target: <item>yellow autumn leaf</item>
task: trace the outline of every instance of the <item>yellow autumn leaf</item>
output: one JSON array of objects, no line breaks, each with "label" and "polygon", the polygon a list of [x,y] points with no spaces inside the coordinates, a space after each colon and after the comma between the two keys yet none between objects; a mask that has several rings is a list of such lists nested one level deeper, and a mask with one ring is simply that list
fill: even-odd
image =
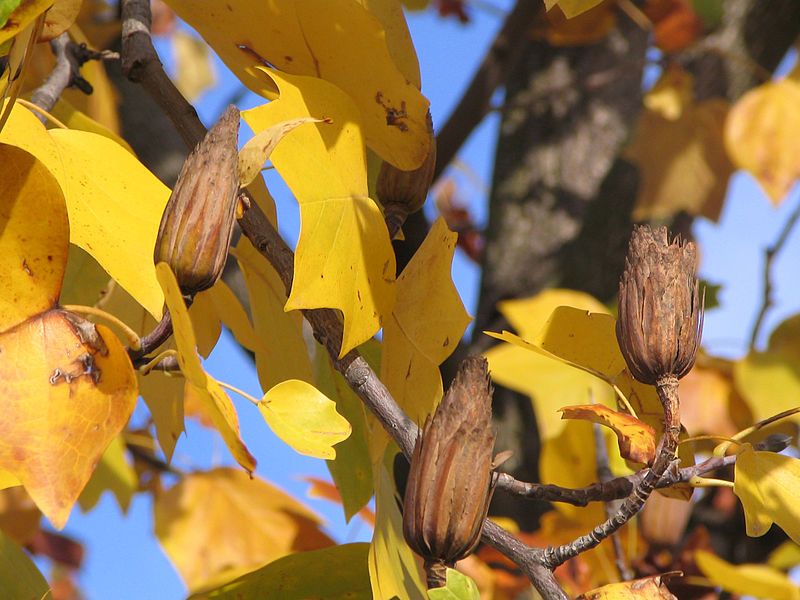
[{"label": "yellow autumn leaf", "polygon": [[381,379],[387,386],[395,399],[411,418],[421,425],[442,397],[442,387],[439,366],[456,348],[471,318],[465,309],[451,277],[452,262],[458,235],[450,231],[442,217],[434,223],[420,247],[397,280],[396,300],[392,316],[384,331]]},{"label": "yellow autumn leaf", "polygon": [[70,244],[67,258],[67,262],[59,299],[61,305],[72,305],[93,306],[99,302],[108,290],[111,278],[88,253],[76,245]]},{"label": "yellow autumn leaf", "polygon": [[770,81],[752,89],[742,96],[733,107],[725,126],[724,139],[728,153],[736,166],[747,171],[754,176],[774,205],[780,204],[800,174],[800,142],[796,133],[800,127],[800,117],[795,109],[800,101],[800,81],[792,77],[787,77],[778,81]]},{"label": "yellow autumn leaf", "polygon": [[680,69],[673,68],[666,70],[659,81],[644,99],[645,108],[639,120],[633,140],[625,152],[626,157],[639,167],[642,175],[633,215],[636,220],[663,219],[683,210],[691,214],[704,216],[714,221],[718,219],[727,191],[728,181],[734,170],[722,141],[728,110],[727,102],[720,99],[711,99],[695,103],[693,96],[691,75]]},{"label": "yellow autumn leaf", "polygon": [[238,165],[240,184],[243,188],[250,184],[260,172],[262,166],[269,157],[271,153],[283,137],[295,128],[305,123],[322,122],[322,119],[317,119],[310,117],[306,117],[287,121],[272,126],[258,133],[244,144],[239,151],[239,161]]},{"label": "yellow autumn leaf", "polygon": [[204,372],[197,350],[197,345],[190,318],[174,275],[166,263],[159,263],[156,267],[157,278],[163,290],[167,306],[172,317],[174,336],[178,353],[178,363],[187,381],[193,385],[198,396],[202,401],[205,410],[233,456],[242,467],[252,473],[257,463],[240,437],[238,417],[232,402],[218,382]]},{"label": "yellow autumn leaf", "polygon": [[243,118],[256,133],[277,124],[294,119],[309,117],[330,119],[331,123],[314,123],[296,129],[287,134],[271,154],[272,163],[298,199],[301,215],[301,230],[295,256],[295,276],[286,309],[336,308],[342,311],[344,318],[344,333],[340,356],[372,337],[382,327],[382,320],[390,314],[394,301],[395,257],[380,209],[368,196],[366,161],[358,109],[343,92],[324,80],[268,71],[280,89],[280,99],[243,113]]},{"label": "yellow autumn leaf", "polygon": [[313,76],[329,81],[352,98],[358,108],[368,143],[381,157],[401,169],[410,170],[420,166],[430,150],[425,119],[429,103],[419,91],[417,82],[410,80],[395,64],[393,57],[404,46],[404,70],[409,71],[408,43],[401,40],[402,28],[393,25],[389,32],[393,40],[388,42],[381,20],[354,0],[331,0],[321,3],[311,0],[282,0],[266,3],[255,0],[231,0],[225,4],[209,5],[199,12],[194,3],[187,0],[171,0],[167,3],[202,35],[243,83],[257,93],[273,98],[275,85],[258,73],[258,68],[268,64],[289,75]]},{"label": "yellow autumn leaf", "polygon": [[111,139],[130,152],[135,155],[135,153],[129,144],[123,138],[103,124],[79,110],[62,97],[57,101],[55,105],[49,112],[70,129],[76,129],[95,133]]},{"label": "yellow autumn leaf", "polygon": [[497,345],[485,352],[493,379],[498,383],[527,395],[531,398],[536,414],[541,436],[545,439],[558,436],[565,425],[557,411],[565,405],[587,403],[591,397],[595,403],[613,406],[614,399],[612,390],[598,378],[553,358],[521,338],[531,339],[538,335],[555,309],[563,304],[597,312],[606,310],[601,303],[588,294],[571,290],[551,289],[530,298],[498,302],[498,309],[518,332],[520,337],[505,332],[500,338],[511,343]]},{"label": "yellow autumn leaf", "polygon": [[403,10],[403,6],[399,0],[357,0],[360,4],[374,15],[380,22],[386,34],[386,43],[396,65],[406,79],[413,84],[417,89],[421,89],[421,80],[419,62],[408,27]]},{"label": "yellow autumn leaf", "polygon": [[12,487],[21,486],[22,484],[17,476],[10,472],[5,470],[0,470],[0,490],[4,490]]},{"label": "yellow autumn leaf", "polygon": [[[139,391],[149,410],[155,425],[158,442],[167,461],[170,462],[178,439],[185,429],[183,396],[184,388],[184,379],[178,375],[155,370],[145,375],[137,371]],[[152,331],[156,323],[152,316],[125,290],[115,282],[112,282],[96,306],[114,315],[128,325],[141,337]],[[162,346],[163,349],[175,349],[175,344],[173,337]]]},{"label": "yellow autumn leaf", "polygon": [[710,553],[699,549],[695,554],[695,561],[701,572],[716,585],[729,592],[736,594],[747,595],[770,600],[800,600],[800,588],[785,574],[771,567],[755,564],[743,564],[733,565]]},{"label": "yellow autumn leaf", "polygon": [[3,400],[3,419],[0,425],[0,468],[17,476],[45,516],[58,528],[63,527],[76,500],[88,481],[97,462],[112,440],[126,424],[133,410],[137,395],[135,375],[126,351],[114,334],[102,325],[95,327],[61,310],[52,310],[29,320],[0,335],[0,352],[5,358],[0,364],[0,396]]},{"label": "yellow autumn leaf", "polygon": [[32,154],[43,163],[59,183],[66,201],[70,225],[70,241],[90,253],[106,271],[126,289],[156,318],[160,318],[163,304],[163,295],[155,278],[152,254],[163,210],[170,191],[129,152],[105,136],[85,131],[56,129],[47,131],[40,121],[27,109],[15,105],[5,127],[0,134],[0,142],[16,146]]},{"label": "yellow autumn leaf", "polygon": [[44,26],[42,33],[39,38],[39,42],[48,41],[56,37],[68,29],[75,21],[80,11],[82,0],[54,0],[51,7],[47,11],[45,15]]},{"label": "yellow autumn leaf", "polygon": [[216,83],[216,75],[208,45],[201,40],[181,29],[176,29],[170,36],[175,64],[175,72],[174,83],[183,96],[190,102],[194,102],[205,91]]},{"label": "yellow autumn leaf", "polygon": [[[253,334],[247,333],[253,342],[252,350],[255,354],[257,372],[262,389],[267,390],[281,382],[292,378],[312,382],[312,369],[302,329],[302,316],[296,312],[283,312],[287,299],[283,282],[272,266],[246,238],[242,237],[234,252],[246,281],[253,319]],[[241,331],[237,338],[244,345]]]},{"label": "yellow autumn leaf", "polygon": [[763,352],[752,352],[734,364],[734,380],[736,388],[742,395],[756,422],[797,406],[800,395],[800,315],[793,315],[781,323],[770,336],[767,349]]},{"label": "yellow autumn leaf", "polygon": [[287,554],[331,546],[333,542],[320,530],[321,520],[315,513],[279,488],[258,477],[252,477],[238,469],[218,468],[210,471],[187,474],[174,486],[157,496],[154,505],[155,533],[164,550],[190,591],[228,581]]},{"label": "yellow autumn leaf", "polygon": [[544,0],[545,7],[548,11],[557,6],[561,9],[566,17],[571,18],[589,10],[603,1],[604,0]]},{"label": "yellow autumn leaf", "polygon": [[554,309],[537,334],[523,340],[506,331],[501,335],[489,333],[492,337],[504,340],[588,372],[618,390],[636,411],[636,416],[658,431],[663,430],[661,406],[654,387],[642,384],[634,379],[628,372],[616,339],[614,318],[607,314],[580,309],[572,306],[559,306]]},{"label": "yellow autumn leaf", "polygon": [[413,553],[406,543],[403,534],[402,516],[399,509],[398,496],[393,482],[392,465],[396,450],[389,448],[383,461],[379,460],[372,475],[375,481],[375,502],[376,520],[369,552],[369,572],[373,598],[397,598],[401,600],[422,600],[427,598],[424,585]]},{"label": "yellow autumn leaf", "polygon": [[221,333],[221,321],[215,305],[212,301],[210,291],[215,285],[195,295],[191,305],[188,310],[196,340],[198,353],[204,358],[208,358],[216,344]]},{"label": "yellow autumn leaf", "polygon": [[[255,353],[262,343],[257,335],[244,308],[237,297],[222,278],[214,286],[204,292],[213,304],[216,315],[231,332],[239,343],[244,347]],[[248,284],[248,290],[252,287]],[[278,314],[283,314],[281,310]],[[254,309],[258,310],[257,305]]]},{"label": "yellow autumn leaf", "polygon": [[767,564],[776,569],[786,571],[800,564],[800,545],[790,540],[786,540],[768,555]]},{"label": "yellow autumn leaf", "polygon": [[[677,600],[664,583],[665,575],[659,574],[624,582],[608,584],[581,594],[575,600]],[[674,572],[673,575],[679,576],[681,572]]]},{"label": "yellow autumn leaf", "polygon": [[348,421],[336,411],[336,404],[313,386],[301,380],[289,380],[276,385],[265,394],[258,407],[266,421],[275,434],[300,454],[326,459],[335,459],[336,455],[335,445],[348,438],[352,430]]},{"label": "yellow autumn leaf", "polygon": [[58,184],[44,165],[30,154],[12,146],[0,144],[0,162],[3,166],[3,176],[0,180],[0,271],[3,275],[4,293],[0,294],[0,331],[4,331],[36,314],[46,311],[57,304],[65,271],[69,244],[69,227],[64,199]]},{"label": "yellow autumn leaf", "polygon": [[0,28],[0,44],[4,43],[23,31],[31,22],[53,5],[53,0],[28,0],[30,1],[21,2],[15,11],[11,13],[5,23]]},{"label": "yellow autumn leaf", "polygon": [[796,543],[800,543],[800,507],[795,500],[800,492],[800,459],[764,451],[755,451],[750,444],[743,444],[741,452],[737,456],[734,478],[734,492],[739,498],[744,509],[747,535],[757,537],[765,534],[774,522],[783,529]]},{"label": "yellow autumn leaf", "polygon": [[131,500],[138,487],[138,477],[132,466],[128,461],[125,454],[125,444],[121,436],[116,436],[101,457],[93,474],[80,496],[78,501],[82,511],[87,512],[94,508],[105,491],[111,491],[123,513],[127,512]]}]

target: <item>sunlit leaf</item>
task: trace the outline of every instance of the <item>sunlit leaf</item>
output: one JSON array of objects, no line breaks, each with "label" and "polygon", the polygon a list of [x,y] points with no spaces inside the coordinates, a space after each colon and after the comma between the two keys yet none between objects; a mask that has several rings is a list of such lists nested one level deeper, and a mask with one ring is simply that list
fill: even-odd
[{"label": "sunlit leaf", "polygon": [[[308,496],[312,498],[321,498],[338,504],[342,504],[343,500],[338,488],[336,485],[327,481],[311,477],[306,477],[305,479],[311,486],[308,491]],[[375,513],[368,507],[365,506],[358,511],[358,515],[367,523],[374,527],[375,523]]]},{"label": "sunlit leaf", "polygon": [[38,313],[48,310],[56,304],[61,288],[68,253],[69,227],[64,199],[58,184],[42,163],[26,152],[12,146],[0,144],[0,162],[3,166],[3,176],[0,180],[0,271],[3,275],[4,293],[0,294],[0,332],[5,330]]},{"label": "sunlit leaf", "polygon": [[601,3],[604,0],[544,0],[545,7],[549,12],[554,6],[558,6],[568,18],[574,17],[588,10]]},{"label": "sunlit leaf", "polygon": [[[47,130],[31,112],[16,105],[0,136],[0,141],[28,151],[43,163],[59,183],[66,201],[70,225],[70,241],[90,253],[108,273],[124,287],[156,318],[160,318],[163,302],[163,295],[155,278],[152,254],[163,210],[170,191],[132,155],[124,148],[104,136],[84,131],[59,129]],[[96,160],[101,155],[105,160]]]},{"label": "sunlit leaf", "polygon": [[193,596],[191,600],[214,599],[227,600],[238,600],[242,598],[258,598],[279,597],[284,600],[372,600],[367,563],[368,543],[356,543],[335,546],[317,551],[297,553],[277,560],[230,583],[210,592]]},{"label": "sunlit leaf", "polygon": [[680,70],[669,69],[662,76],[663,80],[645,100],[646,108],[640,118],[633,141],[626,151],[626,156],[639,167],[642,175],[639,191],[633,215],[635,220],[662,219],[683,211],[717,221],[727,192],[728,181],[734,170],[722,140],[728,109],[727,101],[716,98],[695,103],[691,95],[691,78]]},{"label": "sunlit leaf", "polygon": [[197,346],[190,318],[174,275],[166,263],[159,263],[156,268],[158,280],[163,290],[167,306],[171,314],[180,368],[187,380],[195,387],[195,391],[203,402],[205,410],[236,460],[246,471],[253,471],[257,463],[240,437],[238,417],[232,402],[216,380],[206,374],[202,367],[197,351]]},{"label": "sunlit leaf", "polygon": [[373,336],[391,311],[394,301],[395,258],[380,209],[368,196],[365,155],[357,108],[345,94],[326,81],[309,77],[292,76],[269,71],[269,76],[279,85],[281,99],[242,113],[245,120],[256,133],[288,120],[309,117],[329,119],[333,123],[313,123],[298,128],[287,134],[271,154],[273,164],[296,196],[300,205],[301,229],[295,256],[295,274],[286,309],[335,308],[342,311],[344,318],[344,332],[341,355]]},{"label": "sunlit leaf", "polygon": [[351,434],[351,425],[336,410],[336,404],[313,386],[300,380],[288,380],[277,385],[267,392],[259,404],[259,410],[275,434],[299,453],[319,458],[332,459],[336,458],[335,444],[344,440]]},{"label": "sunlit leaf", "polygon": [[695,555],[695,560],[702,573],[722,589],[737,594],[748,595],[771,600],[800,600],[800,588],[785,574],[769,566],[755,564],[733,565],[706,551],[698,550]]},{"label": "sunlit leaf", "polygon": [[[664,575],[653,575],[648,577],[617,583],[609,584],[592,590],[578,596],[577,600],[677,600],[676,596],[672,594],[663,581]],[[673,574],[680,575],[680,571]]]},{"label": "sunlit leaf", "polygon": [[778,81],[769,81],[747,92],[735,104],[726,123],[724,139],[727,150],[737,167],[744,169],[754,176],[775,206],[784,199],[800,173],[800,141],[795,133],[800,127],[800,117],[794,109],[800,101],[800,81],[791,76]]},{"label": "sunlit leaf", "polygon": [[451,277],[452,262],[458,235],[449,230],[441,216],[434,224],[420,247],[397,280],[397,298],[391,320],[385,327],[380,379],[385,383],[395,399],[411,418],[421,425],[441,398],[442,388],[439,366],[455,349],[471,319],[463,305]]},{"label": "sunlit leaf", "polygon": [[742,450],[737,456],[734,479],[734,493],[739,497],[744,510],[747,535],[756,537],[764,535],[774,522],[781,527],[796,543],[800,543],[800,507],[795,500],[800,492],[800,459],[764,451],[755,451],[750,444],[744,444]]},{"label": "sunlit leaf", "polygon": [[0,335],[0,354],[6,358],[0,363],[0,396],[3,400],[4,417],[0,425],[0,468],[11,472],[18,477],[41,510],[57,528],[63,527],[76,500],[88,481],[97,462],[110,443],[125,425],[133,410],[137,395],[135,376],[125,349],[111,331],[101,325],[96,327],[54,309]]},{"label": "sunlit leaf", "polygon": [[314,76],[328,81],[352,97],[358,109],[368,143],[383,158],[400,168],[409,170],[418,167],[428,154],[428,139],[426,125],[428,102],[418,90],[418,81],[411,80],[395,66],[393,57],[404,44],[406,56],[402,61],[405,71],[411,69],[407,45],[398,39],[399,27],[392,26],[391,54],[381,21],[357,2],[350,0],[331,0],[321,3],[311,0],[284,0],[268,3],[251,0],[231,0],[224,4],[206,6],[201,12],[188,0],[170,0],[169,5],[202,35],[232,70],[251,90],[269,97],[273,96],[276,87],[258,72],[258,67],[268,64],[289,75]]},{"label": "sunlit leaf", "polygon": [[613,410],[605,406],[596,405],[570,406],[561,409],[563,419],[580,419],[601,424],[613,430],[617,436],[621,457],[640,463],[649,464],[655,459],[656,437],[653,428],[643,422],[628,414]]},{"label": "sunlit leaf", "polygon": [[259,478],[252,478],[239,469],[218,468],[210,471],[189,474],[165,492],[157,496],[154,507],[156,537],[191,592],[206,585],[218,585],[290,553],[327,547],[334,543],[319,529],[321,522],[318,516],[282,490]]},{"label": "sunlit leaf", "polygon": [[44,27],[42,33],[39,38],[39,42],[51,40],[67,30],[75,21],[79,13],[83,0],[54,0],[51,6],[45,16]]},{"label": "sunlit leaf", "polygon": [[250,184],[260,172],[261,168],[282,138],[295,128],[305,123],[319,122],[322,120],[308,117],[283,122],[272,126],[263,131],[258,132],[255,136],[246,142],[239,152],[239,171],[240,185],[244,187]]},{"label": "sunlit leaf", "polygon": [[398,507],[397,494],[388,465],[392,464],[394,452],[390,449],[385,460],[379,461],[375,466],[374,476],[376,488],[375,497],[376,521],[369,553],[369,571],[373,598],[391,598],[396,597],[402,600],[420,600],[425,598],[425,589],[413,553],[404,540],[402,530],[402,516]]}]

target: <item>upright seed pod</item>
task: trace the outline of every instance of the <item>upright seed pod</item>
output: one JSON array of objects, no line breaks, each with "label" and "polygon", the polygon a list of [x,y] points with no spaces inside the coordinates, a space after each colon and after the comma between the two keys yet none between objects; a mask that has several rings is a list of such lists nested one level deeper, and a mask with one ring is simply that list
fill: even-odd
[{"label": "upright seed pod", "polygon": [[385,217],[392,239],[398,232],[408,215],[418,211],[423,207],[432,181],[436,162],[436,140],[434,134],[430,110],[427,115],[427,123],[430,142],[428,155],[420,167],[411,171],[403,171],[386,162],[382,164],[377,180],[376,191],[379,200],[384,208]]},{"label": "upright seed pod", "polygon": [[456,377],[434,414],[427,419],[414,448],[404,502],[403,529],[405,538],[410,547],[425,560],[429,588],[444,586],[446,569],[470,554],[478,543],[495,483],[492,467],[492,452],[495,438],[491,428],[491,399],[492,391],[485,358],[469,357],[461,363]]},{"label": "upright seed pod", "polygon": [[670,242],[666,228],[653,229],[643,226],[636,226],[631,239],[619,291],[619,317],[616,330],[619,344],[631,374],[639,381],[653,385],[661,378],[673,376],[679,379],[692,369],[700,342],[703,314],[702,300],[696,275],[697,257],[695,244],[676,239]]},{"label": "upright seed pod", "polygon": [[239,110],[230,105],[221,118],[187,158],[163,213],[154,252],[154,263],[167,262],[174,273],[183,293],[193,295],[212,286],[220,276],[228,254],[233,228],[239,186],[237,141],[239,124]]}]

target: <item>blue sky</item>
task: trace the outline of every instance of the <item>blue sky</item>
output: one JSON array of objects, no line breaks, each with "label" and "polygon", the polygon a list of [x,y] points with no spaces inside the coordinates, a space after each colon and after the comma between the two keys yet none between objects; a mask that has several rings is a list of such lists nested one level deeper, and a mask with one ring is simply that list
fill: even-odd
[{"label": "blue sky", "polygon": [[[704,343],[715,353],[731,357],[743,356],[760,300],[764,248],[774,240],[791,210],[800,202],[797,189],[775,210],[750,176],[738,173],[733,179],[727,203],[718,224],[699,219],[695,228],[702,250],[702,276],[722,285],[721,307],[707,313]],[[145,598],[173,600],[185,597],[185,589],[152,535],[152,504],[146,496],[136,496],[126,517],[121,514],[114,500],[107,493],[95,510],[85,516],[76,508],[65,531],[85,544],[87,553],[80,583],[89,599],[129,600]],[[409,23],[422,67],[423,91],[431,100],[434,123],[442,124],[455,104],[503,19],[498,15],[477,11],[472,23],[464,26],[451,19],[443,21],[429,11],[409,14]],[[306,476],[329,477],[324,462],[297,455],[273,436],[254,407],[234,397],[240,415],[243,436],[259,463],[258,474],[303,499],[309,486],[298,478]],[[800,250],[800,235],[794,235],[774,263],[775,307],[769,312],[764,328],[765,335],[785,317],[800,310],[796,265]],[[226,332],[205,367],[215,376],[259,397],[259,385],[252,364]],[[219,438],[188,421],[187,434],[178,444],[174,460],[182,467],[205,467],[232,462]],[[485,183],[490,182],[498,116],[492,114],[473,133],[458,157]],[[238,83],[218,59],[214,63],[220,84],[200,99],[198,109],[206,124],[213,123]],[[327,502],[309,499],[308,503],[327,520],[329,533],[341,541],[368,539],[370,530],[356,519],[346,526],[339,508]],[[297,206],[275,174],[269,174],[267,183],[277,200],[281,233],[294,244],[299,226]],[[479,271],[459,250],[452,273],[467,308],[473,313],[477,302]],[[480,186],[462,186],[461,191],[479,225],[486,222],[487,194]],[[263,99],[248,93],[239,106],[247,109],[261,103]],[[171,63],[169,46],[159,44],[167,66]],[[504,9],[511,3],[505,0],[494,3]]]}]

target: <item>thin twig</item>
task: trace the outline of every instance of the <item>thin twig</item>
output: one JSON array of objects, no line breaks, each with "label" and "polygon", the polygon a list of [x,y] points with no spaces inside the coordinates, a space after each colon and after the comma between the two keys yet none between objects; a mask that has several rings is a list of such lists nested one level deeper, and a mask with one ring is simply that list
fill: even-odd
[{"label": "thin twig", "polygon": [[773,288],[772,277],[772,265],[776,255],[780,252],[788,239],[791,232],[800,217],[800,202],[790,215],[783,227],[774,243],[766,249],[763,276],[763,294],[762,303],[752,330],[749,347],[752,352],[755,348],[767,311],[773,306],[774,302],[772,295]]},{"label": "thin twig", "polygon": [[[603,433],[602,426],[598,423],[593,423],[593,431],[595,444],[596,470],[597,477],[599,482],[603,483],[613,479],[613,474],[610,468],[608,451]],[[621,577],[624,581],[628,581],[633,578],[633,574],[627,564],[623,548],[618,533],[620,532],[615,532],[611,537],[615,558],[615,562]],[[611,501],[604,502],[606,517],[608,520],[615,514],[616,510],[615,502]]]},{"label": "thin twig", "polygon": [[[205,136],[206,130],[193,107],[187,102],[164,72],[151,41],[149,30],[150,19],[149,2],[145,0],[122,0],[123,33],[122,68],[132,80],[140,82],[162,108],[173,122],[189,148],[193,148]],[[378,377],[360,354],[353,350],[339,360],[338,355],[342,337],[342,324],[334,311],[328,309],[304,310],[305,316],[312,326],[316,338],[329,352],[337,369],[398,444],[406,457],[411,455],[418,430],[417,425],[402,411]],[[487,520],[484,524],[482,538],[521,567],[543,597],[562,600],[567,598],[549,569],[543,567],[543,550],[530,548],[510,533]],[[239,222],[245,235],[270,262],[279,274],[288,292],[293,278],[293,254],[259,207],[246,197],[243,203],[246,208]]]}]

